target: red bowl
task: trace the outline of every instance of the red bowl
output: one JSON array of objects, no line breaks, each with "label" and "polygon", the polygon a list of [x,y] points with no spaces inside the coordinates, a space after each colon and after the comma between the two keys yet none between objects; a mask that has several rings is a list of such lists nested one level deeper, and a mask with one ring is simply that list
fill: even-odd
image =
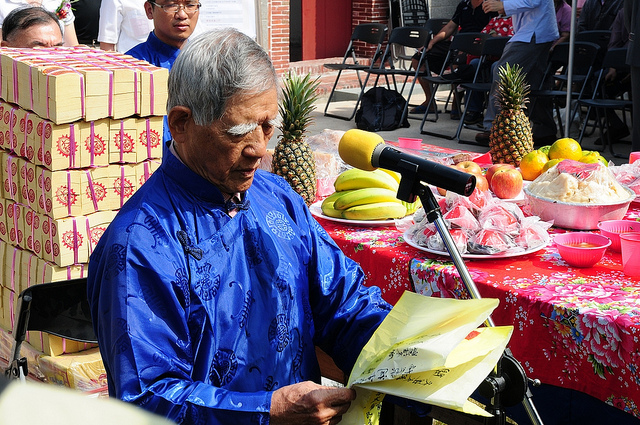
[{"label": "red bowl", "polygon": [[607,248],[611,245],[611,241],[608,237],[598,234],[583,232],[574,232],[555,235],[554,241],[561,256],[570,266],[577,267],[591,267],[601,260]]},{"label": "red bowl", "polygon": [[611,241],[610,249],[617,252],[621,252],[620,235],[621,233],[632,232],[640,232],[640,222],[629,220],[606,220],[598,223],[598,227],[602,235],[608,237]]}]

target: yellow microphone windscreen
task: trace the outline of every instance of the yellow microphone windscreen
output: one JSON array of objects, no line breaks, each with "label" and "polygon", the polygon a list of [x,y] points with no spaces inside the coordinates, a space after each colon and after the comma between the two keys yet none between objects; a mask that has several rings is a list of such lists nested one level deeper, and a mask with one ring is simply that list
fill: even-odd
[{"label": "yellow microphone windscreen", "polygon": [[349,129],[342,137],[338,146],[338,152],[343,161],[356,168],[368,171],[372,171],[376,169],[371,162],[374,149],[380,144],[384,144],[384,139],[378,134],[358,129]]}]

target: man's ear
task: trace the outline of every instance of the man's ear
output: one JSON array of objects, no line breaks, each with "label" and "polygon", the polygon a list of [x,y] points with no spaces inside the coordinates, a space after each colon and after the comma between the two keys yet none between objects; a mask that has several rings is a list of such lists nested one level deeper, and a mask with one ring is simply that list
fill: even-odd
[{"label": "man's ear", "polygon": [[176,142],[181,143],[186,140],[189,125],[193,124],[193,120],[190,108],[183,106],[175,106],[167,113],[168,124],[172,137]]},{"label": "man's ear", "polygon": [[146,1],[144,3],[144,7],[146,14],[146,15],[149,20],[153,20],[153,7],[154,7],[150,2]]},{"label": "man's ear", "polygon": [[0,43],[0,46],[3,47],[7,47],[8,43],[6,40],[2,40]]}]

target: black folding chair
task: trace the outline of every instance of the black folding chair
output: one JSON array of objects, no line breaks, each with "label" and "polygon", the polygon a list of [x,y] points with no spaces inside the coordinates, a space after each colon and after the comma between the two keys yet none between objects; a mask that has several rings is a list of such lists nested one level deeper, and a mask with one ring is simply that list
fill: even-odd
[{"label": "black folding chair", "polygon": [[[624,119],[626,116],[626,112],[631,112],[633,105],[632,101],[628,99],[615,99],[607,98],[605,86],[605,77],[611,67],[619,73],[629,73],[629,67],[626,63],[627,48],[616,48],[608,50],[603,59],[601,67],[597,74],[597,78],[592,96],[588,99],[579,99],[578,103],[580,107],[587,107],[586,117],[589,117],[592,111],[595,110],[596,116],[595,122],[599,129],[601,139],[603,144],[602,149],[603,151],[608,143],[611,155],[620,158],[626,158],[625,155],[618,154],[613,151],[613,144],[614,140],[611,140],[611,130],[609,121],[606,112],[607,110],[616,111],[622,111]],[[587,126],[585,121],[582,126],[579,138],[581,144]],[[604,128],[606,127],[608,137],[604,137]]]},{"label": "black folding chair", "polygon": [[[489,37],[487,34],[476,32],[469,32],[465,33],[459,33],[454,36],[452,41],[442,68],[435,76],[430,73],[422,78],[428,81],[432,87],[426,110],[422,118],[420,129],[421,134],[425,134],[445,138],[451,140],[457,137],[457,131],[453,136],[435,132],[425,131],[424,126],[431,109],[433,107],[435,118],[431,121],[437,121],[439,115],[437,110],[436,99],[436,95],[440,86],[448,84],[450,87],[448,98],[451,98],[458,85],[465,83],[471,83],[476,79],[479,68],[469,77],[461,73],[454,72],[452,67],[459,55],[464,54],[479,57],[482,55],[482,51],[485,40]],[[461,111],[462,107],[457,96],[453,96],[454,105]],[[462,66],[467,66],[466,62],[457,65]],[[449,74],[445,73],[449,70]]]},{"label": "black folding chair", "polygon": [[429,18],[429,9],[426,0],[400,0],[400,18],[401,26],[424,26]]},{"label": "black folding chair", "polygon": [[[567,90],[571,91],[571,100],[579,100],[588,95],[589,86],[598,54],[599,48],[598,44],[587,42],[574,42],[572,88],[567,88],[570,42],[556,44],[549,58],[547,67],[540,85],[537,89],[532,89],[529,95],[531,102],[529,111],[533,110],[535,102],[545,99],[550,100],[557,116],[559,129],[563,128],[560,107],[566,104]],[[570,110],[570,120],[572,121],[577,111],[578,106],[576,102],[575,106],[566,105]],[[550,78],[555,82],[555,89],[543,89]],[[556,72],[560,69],[560,73]]]},{"label": "black folding chair", "polygon": [[[413,91],[418,77],[425,75],[428,71],[421,71],[421,66],[425,62],[426,52],[425,47],[429,39],[429,31],[424,27],[397,27],[392,30],[379,68],[365,69],[368,74],[361,92],[360,98],[364,92],[370,75],[375,75],[374,88],[379,84],[380,77],[384,77],[388,89],[391,88],[390,78],[393,83],[393,88],[398,92],[404,95],[404,91],[408,80],[412,79],[406,99],[406,104],[401,117],[400,122],[404,122],[408,114],[408,108]],[[415,69],[405,69],[397,67],[397,62],[394,58],[394,50],[397,46],[409,49],[422,50],[418,63]],[[400,77],[403,81],[400,89],[398,89],[398,83],[395,77]]]},{"label": "black folding chair", "polygon": [[13,334],[15,342],[9,366],[4,375],[13,379],[24,379],[28,374],[27,358],[20,357],[21,346],[25,339],[27,331],[40,331],[64,338],[87,343],[98,343],[93,329],[87,296],[87,282],[86,278],[36,285],[26,289],[19,295],[17,304],[16,317]]},{"label": "black folding chair", "polygon": [[[466,93],[466,99],[469,99],[472,93],[477,92],[482,93],[486,99],[491,89],[492,79],[491,64],[496,60],[501,57],[507,42],[512,38],[508,36],[498,36],[496,37],[490,37],[485,40],[474,79],[471,83],[461,83],[460,87],[464,88]],[[468,103],[466,103],[462,113],[455,138],[461,143],[466,144],[479,144],[473,140],[463,140],[461,136],[463,128],[472,128],[464,123],[465,118],[468,111]],[[479,127],[475,129],[483,132],[483,127]]]},{"label": "black folding chair", "polygon": [[600,48],[597,55],[596,61],[594,64],[594,68],[598,69],[600,68],[605,54],[608,49],[608,47],[611,35],[611,30],[588,30],[576,33],[574,42],[588,42],[592,43],[597,44]]},{"label": "black folding chair", "polygon": [[[440,32],[445,25],[450,21],[450,18],[430,18],[422,25],[429,31],[429,39],[433,38],[433,36]],[[398,52],[396,48],[396,55],[401,61],[410,63],[414,55],[408,55],[404,52]],[[404,69],[407,67],[403,65]]]},{"label": "black folding chair", "polygon": [[[379,23],[365,23],[356,26],[353,32],[345,54],[341,63],[327,63],[323,65],[324,67],[338,72],[324,110],[324,115],[345,120],[351,120],[355,115],[358,104],[360,99],[358,98],[356,105],[349,117],[330,113],[328,111],[329,105],[334,98],[337,86],[343,71],[355,71],[359,81],[360,89],[362,94],[363,83],[360,72],[375,66],[376,62],[380,57],[382,50],[382,43],[386,37],[387,31],[386,25]],[[363,63],[357,58],[355,50],[358,41],[369,45],[373,48],[374,52],[370,58],[368,64]]]}]

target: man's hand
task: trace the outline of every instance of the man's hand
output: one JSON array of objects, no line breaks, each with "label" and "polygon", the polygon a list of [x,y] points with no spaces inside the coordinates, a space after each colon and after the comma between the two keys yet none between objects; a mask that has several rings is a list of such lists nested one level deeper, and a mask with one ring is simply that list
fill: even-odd
[{"label": "man's hand", "polygon": [[504,6],[502,1],[494,0],[485,0],[482,6],[485,13],[493,12],[497,12],[501,14],[504,14]]},{"label": "man's hand", "polygon": [[338,423],[341,419],[343,414],[347,412],[351,402],[355,397],[355,390],[347,388],[324,387],[310,381],[306,381],[277,389],[273,394],[271,400],[270,421],[271,425],[284,424],[311,425],[328,424],[333,425]]}]

